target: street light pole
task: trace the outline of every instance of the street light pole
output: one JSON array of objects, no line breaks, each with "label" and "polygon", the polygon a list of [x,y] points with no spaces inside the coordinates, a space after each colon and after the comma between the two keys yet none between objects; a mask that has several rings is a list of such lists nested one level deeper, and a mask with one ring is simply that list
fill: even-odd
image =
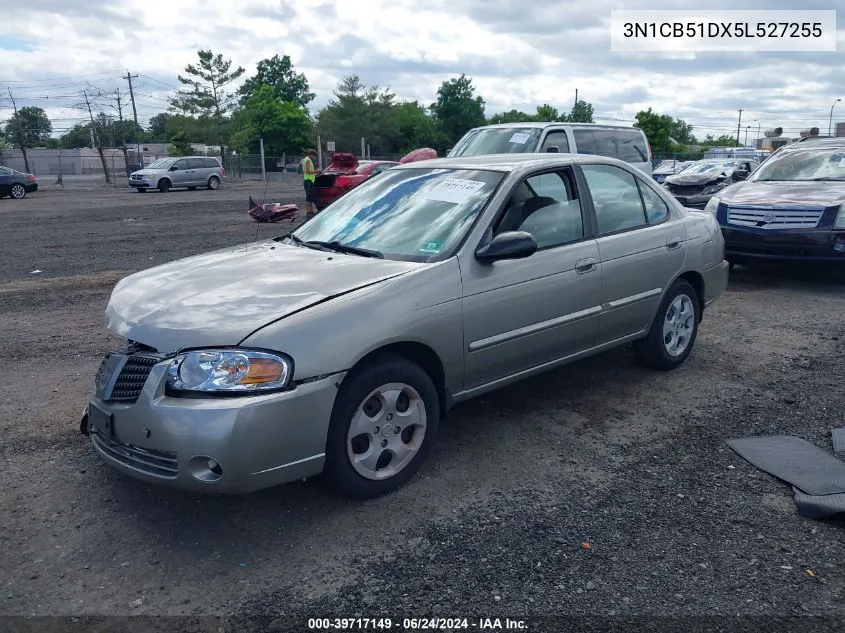
[{"label": "street light pole", "polygon": [[829,127],[828,137],[832,135],[832,118],[833,110],[836,104],[837,103],[842,101],[842,99],[841,98],[837,98],[833,103],[830,110]]},{"label": "street light pole", "polygon": [[745,134],[744,147],[747,147],[747,141],[748,131],[751,126],[749,125],[747,125],[745,129]]},{"label": "street light pole", "polygon": [[757,145],[761,145],[760,140],[760,128],[761,124],[760,124],[759,120],[754,120],[751,122],[757,122],[757,132],[756,136],[755,149],[761,149],[762,149],[762,146],[758,148]]}]

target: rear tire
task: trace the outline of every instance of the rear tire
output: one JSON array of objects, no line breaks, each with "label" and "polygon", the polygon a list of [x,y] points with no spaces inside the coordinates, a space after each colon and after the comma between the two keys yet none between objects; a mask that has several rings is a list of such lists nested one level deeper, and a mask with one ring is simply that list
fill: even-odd
[{"label": "rear tire", "polygon": [[692,284],[680,278],[674,282],[662,301],[646,338],[636,341],[634,347],[638,360],[646,366],[663,371],[675,369],[683,363],[692,351],[697,334],[700,317],[700,311],[698,295]]},{"label": "rear tire", "polygon": [[13,184],[10,190],[10,198],[20,200],[26,198],[26,190],[24,186],[19,184]]},{"label": "rear tire", "polygon": [[208,183],[208,189],[212,190],[216,190],[219,188],[220,184],[220,180],[217,176],[213,176],[209,178]]},{"label": "rear tire", "polygon": [[170,189],[171,184],[169,180],[165,179],[162,180],[158,182],[158,190],[162,193],[167,193]]},{"label": "rear tire", "polygon": [[[397,489],[408,481],[420,467],[430,452],[439,427],[440,410],[438,393],[429,375],[417,365],[399,356],[385,355],[349,375],[342,384],[333,407],[326,446],[325,476],[333,489],[344,496],[357,499],[373,498]],[[351,436],[360,429],[360,434]]]}]

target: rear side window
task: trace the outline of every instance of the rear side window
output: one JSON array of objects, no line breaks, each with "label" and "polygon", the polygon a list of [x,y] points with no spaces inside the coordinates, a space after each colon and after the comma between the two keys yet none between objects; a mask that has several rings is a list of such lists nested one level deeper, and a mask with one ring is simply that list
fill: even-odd
[{"label": "rear side window", "polygon": [[606,128],[584,129],[574,128],[573,133],[577,147],[577,153],[606,156],[632,163],[640,163],[648,161],[647,147],[642,132],[634,129],[618,129]]},{"label": "rear side window", "polygon": [[669,210],[667,205],[657,193],[650,187],[645,184],[639,179],[636,180],[640,190],[645,208],[647,219],[650,224],[658,224],[664,221],[669,215]]},{"label": "rear side window", "polygon": [[214,158],[205,157],[201,159],[204,167],[207,168],[219,168],[219,162]]},{"label": "rear side window", "polygon": [[200,158],[191,158],[187,160],[187,165],[188,169],[199,169],[203,168],[203,160]]},{"label": "rear side window", "polygon": [[647,223],[642,199],[634,176],[621,168],[610,165],[583,165],[582,169],[590,191],[594,206],[599,234],[607,234],[643,226]]}]

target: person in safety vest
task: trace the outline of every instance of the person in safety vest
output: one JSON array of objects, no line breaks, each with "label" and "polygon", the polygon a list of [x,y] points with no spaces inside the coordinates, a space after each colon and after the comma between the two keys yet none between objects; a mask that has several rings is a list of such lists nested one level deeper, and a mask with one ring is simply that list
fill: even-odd
[{"label": "person in safety vest", "polygon": [[314,188],[316,176],[319,172],[315,169],[314,162],[318,155],[315,149],[310,149],[302,162],[305,194],[306,198],[307,217],[314,216]]}]

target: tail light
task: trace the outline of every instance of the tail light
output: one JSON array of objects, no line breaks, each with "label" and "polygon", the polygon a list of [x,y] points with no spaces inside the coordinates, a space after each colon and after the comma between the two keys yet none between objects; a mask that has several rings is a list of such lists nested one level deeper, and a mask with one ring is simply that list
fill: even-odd
[{"label": "tail light", "polygon": [[225,167],[221,167],[221,176],[225,177],[226,173]]},{"label": "tail light", "polygon": [[33,175],[29,175],[29,182],[33,183],[37,181],[37,178]]}]

